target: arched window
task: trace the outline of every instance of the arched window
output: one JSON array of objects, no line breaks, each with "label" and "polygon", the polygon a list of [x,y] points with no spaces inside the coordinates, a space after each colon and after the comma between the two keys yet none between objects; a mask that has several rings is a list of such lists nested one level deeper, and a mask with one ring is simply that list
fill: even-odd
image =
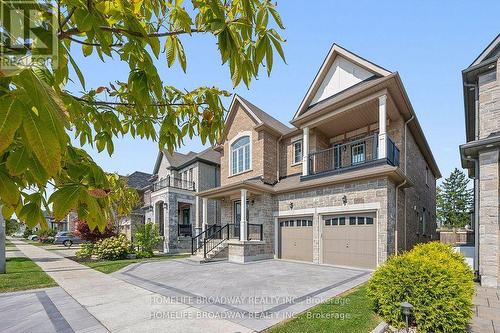
[{"label": "arched window", "polygon": [[231,166],[232,174],[235,174],[250,170],[250,161],[251,157],[250,148],[250,136],[243,136],[235,141],[231,146]]}]

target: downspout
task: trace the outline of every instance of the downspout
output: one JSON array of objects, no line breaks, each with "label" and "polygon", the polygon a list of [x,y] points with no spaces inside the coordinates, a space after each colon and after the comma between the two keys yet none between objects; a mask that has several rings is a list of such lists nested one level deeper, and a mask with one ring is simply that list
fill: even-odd
[{"label": "downspout", "polygon": [[474,270],[477,271],[479,270],[479,198],[480,194],[479,189],[479,163],[478,158],[472,158],[468,156],[463,159],[473,162],[475,167],[474,174],[474,241],[474,251],[475,249],[474,258]]},{"label": "downspout", "polygon": [[277,173],[276,171],[277,178],[277,182],[280,182],[280,144],[282,140],[283,136],[282,134],[278,139],[277,142]]},{"label": "downspout", "polygon": [[[403,182],[396,187],[395,202],[396,211],[396,215],[395,248],[395,255],[398,251],[398,197],[399,189],[407,183],[406,178]],[[412,115],[409,120],[406,121],[404,125],[404,173],[406,177],[407,171],[407,129],[408,125],[416,116]],[[404,214],[404,239],[405,251],[407,248],[407,242],[406,227],[407,229],[406,220],[406,199],[405,197]]]}]

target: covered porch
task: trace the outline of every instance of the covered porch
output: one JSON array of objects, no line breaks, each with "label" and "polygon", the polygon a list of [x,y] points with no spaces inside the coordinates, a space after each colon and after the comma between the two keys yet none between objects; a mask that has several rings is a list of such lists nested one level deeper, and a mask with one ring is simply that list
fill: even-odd
[{"label": "covered porch", "polygon": [[[269,186],[250,181],[244,181],[203,192],[198,195],[202,198],[202,215],[203,229],[201,233],[193,238],[192,251],[205,258],[216,256],[219,252],[226,251],[225,255],[230,261],[241,262],[272,258],[272,244],[273,234],[268,234],[272,228],[272,216],[265,216],[268,212],[263,205],[269,205],[272,200]],[[221,225],[208,225],[207,206],[209,199],[218,201],[221,208]]]}]

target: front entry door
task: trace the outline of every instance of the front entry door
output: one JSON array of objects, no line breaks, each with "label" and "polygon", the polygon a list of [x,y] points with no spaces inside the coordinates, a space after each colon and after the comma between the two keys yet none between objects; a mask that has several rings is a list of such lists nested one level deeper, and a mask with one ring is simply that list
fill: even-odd
[{"label": "front entry door", "polygon": [[[240,230],[241,212],[241,201],[235,201],[234,204],[234,211],[233,215],[234,219],[233,224],[234,222],[234,237],[239,238],[240,234]],[[247,210],[246,214],[247,218],[247,223],[249,223],[249,209],[248,200],[247,202]]]}]

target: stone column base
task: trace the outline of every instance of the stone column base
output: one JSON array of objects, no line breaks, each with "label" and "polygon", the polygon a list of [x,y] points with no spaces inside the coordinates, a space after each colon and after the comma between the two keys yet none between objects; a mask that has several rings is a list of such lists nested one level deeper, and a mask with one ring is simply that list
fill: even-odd
[{"label": "stone column base", "polygon": [[242,241],[232,240],[228,242],[228,260],[231,262],[243,263],[260,260],[271,259],[274,257],[271,245],[264,241]]}]

